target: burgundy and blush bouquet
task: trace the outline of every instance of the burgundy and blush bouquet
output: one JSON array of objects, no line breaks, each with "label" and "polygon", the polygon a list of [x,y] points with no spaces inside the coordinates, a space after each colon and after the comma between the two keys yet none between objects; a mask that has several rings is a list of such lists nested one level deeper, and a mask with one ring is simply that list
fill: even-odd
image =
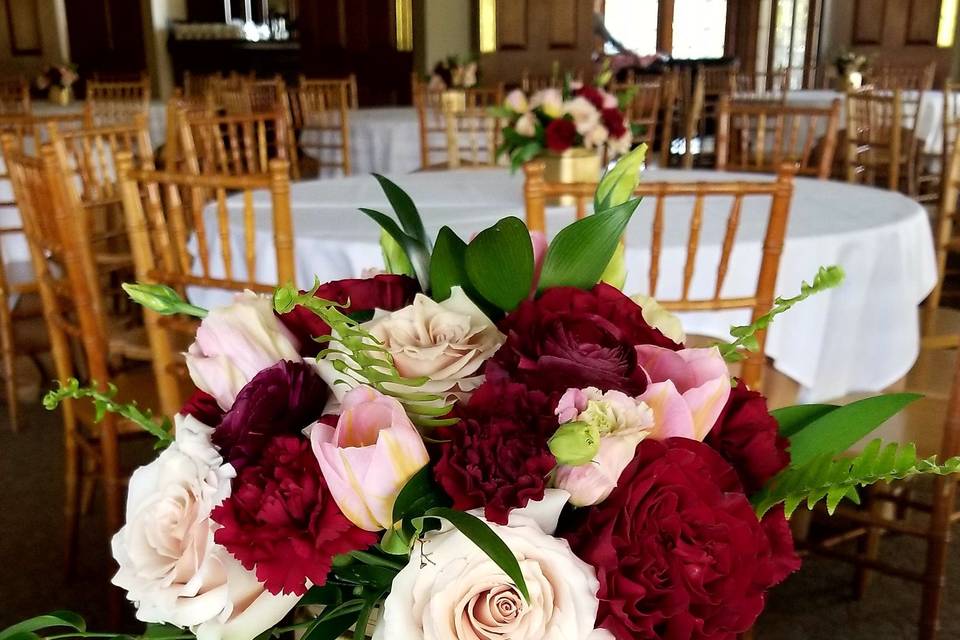
[{"label": "burgundy and blush bouquet", "polygon": [[[393,273],[316,285],[308,292],[284,285],[271,297],[242,293],[228,306],[207,311],[186,303],[170,288],[147,282],[125,288],[154,313],[187,313],[203,319],[185,360],[197,390],[169,432],[145,420],[164,450],[130,479],[125,526],[114,536],[115,584],[123,588],[145,623],[174,625],[150,637],[251,640],[300,629],[309,640],[372,636],[376,639],[537,640],[732,639],[752,626],[763,608],[767,591],[800,567],[786,517],[802,502],[855,500],[857,486],[918,473],[955,472],[960,461],[917,460],[910,447],[874,445],[859,458],[841,457],[848,447],[913,398],[909,394],[867,399],[857,408],[814,405],[769,412],[764,397],[731,377],[727,368],[777,313],[841,279],[837,269],[825,269],[793,299],[778,299],[771,313],[750,326],[733,328],[734,342],[705,348],[687,347],[675,318],[647,298],[632,299],[601,279],[639,202],[633,198],[643,151],[627,155],[599,184],[593,214],[560,231],[549,245],[510,216],[466,242],[447,227],[429,239],[412,200],[395,185],[378,176],[397,217],[365,209],[390,235]],[[24,623],[32,634],[47,627],[74,627],[57,637],[84,637],[81,620],[62,612]],[[94,395],[72,383],[53,393],[56,399]]]}]

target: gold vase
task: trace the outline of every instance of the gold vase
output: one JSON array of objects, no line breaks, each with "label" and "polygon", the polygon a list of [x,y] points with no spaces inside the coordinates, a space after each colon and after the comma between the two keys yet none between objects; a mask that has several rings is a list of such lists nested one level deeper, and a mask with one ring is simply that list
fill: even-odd
[{"label": "gold vase", "polygon": [[72,89],[69,87],[58,87],[54,86],[49,88],[48,93],[48,98],[51,103],[66,107],[72,100]]},{"label": "gold vase", "polygon": [[[601,173],[601,159],[599,151],[582,148],[571,148],[561,153],[549,151],[539,158],[545,163],[544,178],[546,182],[562,183],[566,184],[575,183],[595,183],[599,180]],[[572,196],[561,196],[556,198],[549,198],[545,201],[548,206],[576,206],[576,199]]]},{"label": "gold vase", "polygon": [[450,89],[442,92],[441,97],[442,110],[446,113],[462,113],[466,111],[466,91],[457,89]]}]

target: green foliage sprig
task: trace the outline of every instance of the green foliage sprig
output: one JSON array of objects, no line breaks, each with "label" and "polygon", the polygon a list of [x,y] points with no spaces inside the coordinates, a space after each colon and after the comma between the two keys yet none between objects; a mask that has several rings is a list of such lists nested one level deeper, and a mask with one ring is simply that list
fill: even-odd
[{"label": "green foliage sprig", "polygon": [[115,397],[118,391],[115,385],[109,384],[106,391],[99,390],[97,383],[93,382],[90,386],[82,387],[77,379],[71,377],[64,385],[59,380],[56,388],[47,392],[43,399],[43,406],[48,410],[54,410],[66,399],[82,400],[87,399],[93,402],[95,410],[95,421],[100,422],[107,413],[116,414],[136,424],[157,438],[156,449],[164,448],[173,442],[173,429],[168,417],[158,421],[150,409],[142,409],[134,402],[122,404],[115,401]]},{"label": "green foliage sprig", "polygon": [[844,277],[844,273],[841,267],[835,265],[827,267],[820,267],[812,283],[802,282],[800,294],[791,298],[777,297],[770,311],[749,325],[731,327],[730,334],[735,340],[729,343],[721,343],[717,345],[722,355],[727,362],[737,362],[745,359],[742,350],[755,351],[760,347],[756,334],[768,327],[776,316],[789,310],[794,306],[815,294],[835,287],[842,283]]},{"label": "green foliage sprig", "polygon": [[204,319],[208,314],[207,310],[195,305],[191,304],[182,298],[177,291],[166,285],[160,284],[144,284],[139,282],[135,284],[125,283],[121,285],[123,289],[133,301],[161,315],[169,315],[182,314]]},{"label": "green foliage sprig", "polygon": [[791,467],[781,472],[760,492],[752,497],[752,502],[758,515],[762,517],[772,506],[782,503],[788,518],[799,505],[805,502],[810,509],[825,498],[828,511],[831,515],[844,498],[859,504],[857,488],[880,482],[897,480],[920,474],[948,475],[960,471],[960,457],[951,458],[938,465],[935,458],[917,459],[915,444],[900,445],[895,443],[885,444],[878,439],[868,444],[861,454],[853,457],[834,458],[829,454],[820,455],[804,464]]},{"label": "green foliage sprig", "polygon": [[452,406],[443,402],[443,398],[437,394],[412,390],[422,386],[429,381],[429,377],[410,378],[400,375],[389,352],[384,348],[381,342],[360,326],[358,322],[341,311],[337,303],[314,296],[320,285],[318,280],[311,291],[302,294],[292,284],[278,288],[274,295],[274,309],[279,314],[288,313],[298,306],[302,306],[319,316],[331,329],[331,335],[316,337],[318,341],[327,343],[327,347],[320,352],[318,359],[327,359],[345,379],[338,381],[347,385],[366,384],[383,394],[397,399],[404,407],[411,420],[419,427],[430,428],[455,424],[457,419],[443,417],[450,413]]}]

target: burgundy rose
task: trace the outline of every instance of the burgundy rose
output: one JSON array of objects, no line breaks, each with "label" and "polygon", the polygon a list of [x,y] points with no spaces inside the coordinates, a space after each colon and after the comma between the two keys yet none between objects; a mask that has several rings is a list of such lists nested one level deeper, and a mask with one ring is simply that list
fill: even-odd
[{"label": "burgundy rose", "polygon": [[604,101],[604,96],[602,92],[595,87],[589,85],[585,85],[575,92],[575,96],[584,98],[592,104],[596,109],[601,110],[603,109]]},{"label": "burgundy rose", "polygon": [[616,288],[601,283],[589,291],[564,287],[549,290],[536,300],[525,302],[500,322],[500,329],[507,337],[506,342],[487,364],[487,379],[510,379],[550,393],[561,393],[571,387],[581,388],[593,386],[605,391],[616,390],[637,396],[646,388],[646,376],[637,363],[636,345],[651,344],[675,350],[681,347],[644,321],[641,308]]},{"label": "burgundy rose", "polygon": [[329,393],[328,386],[310,364],[282,361],[257,374],[239,393],[232,407],[215,430],[212,439],[225,459],[239,469],[251,462],[255,462],[261,451],[270,441],[273,436],[281,434],[298,434],[321,416]]},{"label": "burgundy rose", "polygon": [[439,458],[434,467],[434,477],[451,498],[455,509],[466,510],[483,506],[487,520],[506,525],[510,509],[525,506],[529,500],[538,500],[543,497],[548,475],[557,464],[546,443],[557,427],[554,406],[543,393],[526,389],[523,385],[505,382],[487,382],[475,391],[468,404],[457,408],[459,423],[440,432],[437,437],[442,440]]},{"label": "burgundy rose", "polygon": [[[338,280],[322,284],[314,296],[345,305],[344,313],[352,314],[380,309],[391,311],[405,307],[411,303],[415,295],[420,289],[416,280],[403,275],[381,274],[371,278]],[[297,337],[301,346],[301,355],[308,357],[316,356],[320,349],[314,338],[330,334],[330,328],[318,315],[303,307],[297,306],[293,311],[279,316],[284,325]]]},{"label": "burgundy rose", "polygon": [[766,482],[789,465],[790,456],[787,450],[790,441],[780,435],[777,422],[770,414],[764,396],[757,392],[749,390],[741,381],[732,390],[727,404],[705,442],[715,449],[735,468],[747,493],[751,494],[761,489]]},{"label": "burgundy rose", "polygon": [[601,111],[601,117],[603,125],[608,129],[611,138],[621,138],[626,132],[625,116],[619,109],[613,108],[608,108]]},{"label": "burgundy rose", "polygon": [[316,585],[324,585],[334,556],[351,551],[365,549],[378,542],[375,534],[357,528],[343,515],[330,495],[308,440],[300,436],[282,435],[272,438],[259,459],[241,470],[233,482],[232,495],[212,511],[212,519],[223,526],[215,532],[215,541],[225,547],[248,570],[255,571],[258,580],[273,594],[290,593],[301,595],[307,591],[307,580]]},{"label": "burgundy rose", "polygon": [[178,413],[191,416],[208,426],[215,427],[219,425],[224,415],[224,413],[214,397],[198,389],[187,400]]},{"label": "burgundy rose", "polygon": [[546,144],[549,149],[556,152],[561,153],[573,146],[577,133],[576,127],[573,121],[566,118],[559,118],[550,122],[545,128]]},{"label": "burgundy rose", "polygon": [[731,640],[751,627],[764,606],[765,592],[800,566],[782,511],[771,511],[761,524],[741,489],[735,472],[711,447],[693,440],[673,438],[664,441],[644,440],[637,449],[637,456],[621,474],[618,486],[604,503],[578,514],[579,521],[565,534],[576,554],[595,567],[600,585],[597,625],[610,631],[617,640],[690,638],[696,640]]}]

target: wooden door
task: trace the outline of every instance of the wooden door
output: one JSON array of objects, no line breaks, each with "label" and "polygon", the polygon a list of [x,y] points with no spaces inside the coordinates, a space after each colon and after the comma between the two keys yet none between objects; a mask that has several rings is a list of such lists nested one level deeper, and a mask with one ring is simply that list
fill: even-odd
[{"label": "wooden door", "polygon": [[144,70],[146,66],[145,43],[141,2],[137,0],[65,0],[71,62],[78,65],[82,77],[90,77],[92,73],[101,71],[132,72]]},{"label": "wooden door", "polygon": [[480,56],[481,71],[485,82],[517,83],[525,70],[534,76],[548,76],[556,64],[563,70],[589,70],[594,45],[593,26],[593,0],[495,0],[496,50]]}]

